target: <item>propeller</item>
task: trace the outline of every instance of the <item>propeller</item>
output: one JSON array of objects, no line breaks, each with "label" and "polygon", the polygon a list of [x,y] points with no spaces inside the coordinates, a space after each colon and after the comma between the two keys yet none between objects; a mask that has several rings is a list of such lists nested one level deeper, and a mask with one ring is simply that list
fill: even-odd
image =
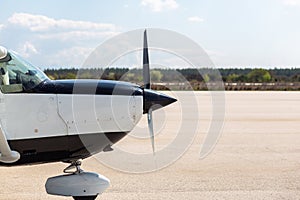
[{"label": "propeller", "polygon": [[[144,32],[144,36],[143,55],[143,75],[144,85],[144,89],[151,89],[150,81],[150,77],[149,60],[148,44],[147,39],[147,30],[145,30]],[[153,155],[155,155],[155,145],[153,124],[152,113],[152,108],[150,107],[148,111],[147,116],[148,125],[150,136],[152,147]]]},{"label": "propeller", "polygon": [[143,57],[143,78],[144,82],[143,95],[143,111],[145,115],[147,112],[147,118],[149,130],[151,141],[153,153],[154,156],[155,154],[155,142],[153,124],[152,112],[158,109],[177,101],[177,100],[164,94],[151,90],[150,78],[149,59],[148,45],[147,38],[147,30],[145,30],[144,32],[144,36]]}]

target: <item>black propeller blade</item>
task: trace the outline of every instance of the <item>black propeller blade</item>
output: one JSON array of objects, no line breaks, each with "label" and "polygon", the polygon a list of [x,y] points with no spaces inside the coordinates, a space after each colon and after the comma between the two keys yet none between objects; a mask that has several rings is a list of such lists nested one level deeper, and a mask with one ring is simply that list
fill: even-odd
[{"label": "black propeller blade", "polygon": [[144,88],[146,89],[150,89],[150,78],[149,61],[148,45],[147,40],[147,30],[145,30],[144,33],[144,38],[143,55],[143,72]]}]

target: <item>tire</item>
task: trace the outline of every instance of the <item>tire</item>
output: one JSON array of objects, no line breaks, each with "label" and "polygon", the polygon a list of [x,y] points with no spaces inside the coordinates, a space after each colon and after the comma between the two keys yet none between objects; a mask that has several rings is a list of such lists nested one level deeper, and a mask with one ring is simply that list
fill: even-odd
[{"label": "tire", "polygon": [[97,197],[97,195],[93,196],[78,196],[74,197],[73,195],[73,198],[75,200],[95,200]]}]

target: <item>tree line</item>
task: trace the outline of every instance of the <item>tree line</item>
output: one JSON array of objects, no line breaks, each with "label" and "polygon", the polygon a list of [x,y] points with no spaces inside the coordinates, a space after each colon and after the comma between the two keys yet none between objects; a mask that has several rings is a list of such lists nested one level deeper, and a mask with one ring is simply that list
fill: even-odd
[{"label": "tree line", "polygon": [[[195,89],[205,89],[208,83],[222,80],[227,86],[231,83],[239,83],[239,85],[243,85],[245,83],[275,83],[275,86],[279,84],[284,85],[284,83],[290,84],[291,83],[300,83],[300,68],[280,69],[269,69],[257,68],[253,69],[249,68],[242,69],[228,68],[214,69],[206,68],[202,69],[189,68],[185,69],[151,69],[151,79],[153,83],[160,85],[171,83],[186,83],[191,85]],[[53,80],[60,79],[93,79],[118,80],[132,82],[141,85],[143,81],[142,73],[142,69],[116,68],[105,68],[107,69],[99,68],[81,69],[75,68],[63,68],[59,69],[47,69],[43,71]]]}]

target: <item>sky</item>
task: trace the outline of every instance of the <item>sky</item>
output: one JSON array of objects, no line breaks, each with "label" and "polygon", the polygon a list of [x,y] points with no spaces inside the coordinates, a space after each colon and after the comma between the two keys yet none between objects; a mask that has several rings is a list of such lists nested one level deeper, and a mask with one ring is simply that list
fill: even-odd
[{"label": "sky", "polygon": [[34,64],[43,68],[54,67],[80,66],[93,49],[109,38],[121,33],[146,27],[172,30],[188,37],[199,44],[208,54],[217,67],[263,67],[268,68],[281,67],[300,67],[300,0],[200,0],[196,1],[188,0],[141,0],[109,1],[89,0],[83,1],[59,0],[50,0],[36,1],[32,0],[20,1],[15,0],[5,1],[1,0],[0,27],[0,45],[17,52]]}]

